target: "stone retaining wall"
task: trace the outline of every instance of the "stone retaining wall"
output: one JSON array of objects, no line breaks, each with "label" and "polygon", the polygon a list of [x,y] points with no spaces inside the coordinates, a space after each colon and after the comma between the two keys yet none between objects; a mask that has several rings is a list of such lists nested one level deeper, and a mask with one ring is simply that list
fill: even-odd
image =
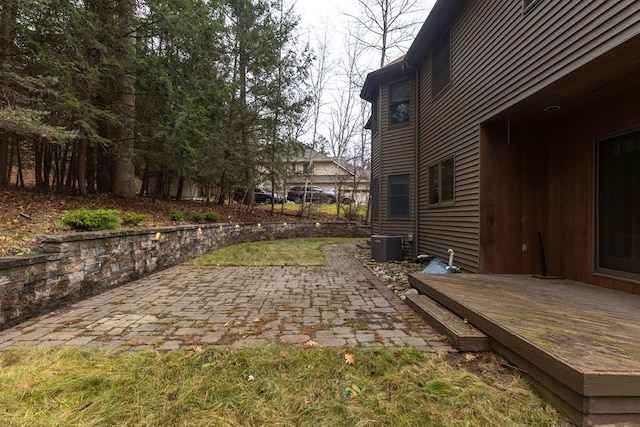
[{"label": "stone retaining wall", "polygon": [[216,224],[164,227],[154,229],[87,232],[45,236],[38,237],[42,253],[15,257],[0,257],[0,330],[60,307],[104,291],[223,247],[244,242],[301,237],[368,237],[371,231],[368,227],[347,223],[268,223],[264,224]]}]

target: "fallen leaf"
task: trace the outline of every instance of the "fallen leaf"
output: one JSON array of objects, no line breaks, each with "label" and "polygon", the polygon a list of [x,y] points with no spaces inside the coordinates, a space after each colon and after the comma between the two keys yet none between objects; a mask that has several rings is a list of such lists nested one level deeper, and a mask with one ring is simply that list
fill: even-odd
[{"label": "fallen leaf", "polygon": [[355,357],[353,354],[347,353],[344,356],[345,359],[345,363],[348,365],[354,365],[355,361]]},{"label": "fallen leaf", "polygon": [[254,381],[255,379],[256,378],[252,375],[249,375],[248,377],[248,381]]},{"label": "fallen leaf", "polygon": [[309,340],[302,345],[305,347],[318,347],[319,345],[319,343],[313,340]]},{"label": "fallen leaf", "polygon": [[260,318],[256,318],[252,321],[255,323],[257,323],[261,322],[261,319]]},{"label": "fallen leaf", "polygon": [[78,407],[73,410],[76,411],[81,411],[87,408],[92,405],[93,402],[91,401],[87,401]]},{"label": "fallen leaf", "polygon": [[37,382],[31,381],[30,382],[24,383],[17,386],[18,389],[23,390],[30,389],[37,385]]},{"label": "fallen leaf", "polygon": [[477,356],[473,354],[469,353],[466,353],[465,356],[464,355],[466,361],[473,361]]}]

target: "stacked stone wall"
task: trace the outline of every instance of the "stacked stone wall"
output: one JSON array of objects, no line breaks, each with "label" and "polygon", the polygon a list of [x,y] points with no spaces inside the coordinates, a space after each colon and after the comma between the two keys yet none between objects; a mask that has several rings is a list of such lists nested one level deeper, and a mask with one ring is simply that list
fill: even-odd
[{"label": "stacked stone wall", "polygon": [[267,223],[263,224],[216,224],[90,232],[43,236],[38,237],[41,249],[40,253],[25,256],[0,258],[0,330],[39,315],[178,264],[223,247],[245,242],[303,237],[369,237],[370,228],[350,223]]}]

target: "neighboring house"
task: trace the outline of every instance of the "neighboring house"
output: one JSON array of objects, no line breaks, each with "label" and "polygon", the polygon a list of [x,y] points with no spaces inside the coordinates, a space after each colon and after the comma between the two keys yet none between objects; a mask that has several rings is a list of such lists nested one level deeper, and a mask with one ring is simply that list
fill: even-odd
[{"label": "neighboring house", "polygon": [[291,173],[288,179],[288,186],[298,186],[308,184],[318,186],[327,190],[332,190],[337,194],[341,194],[345,197],[351,198],[359,204],[366,204],[369,190],[369,182],[368,177],[354,171],[354,168],[345,161],[337,158],[329,157],[322,153],[306,148],[300,155],[290,161]]},{"label": "neighboring house", "polygon": [[448,247],[456,251],[455,263],[467,272],[528,274],[542,272],[538,235],[543,237],[548,273],[640,295],[640,1],[438,0],[405,57],[368,75],[360,96],[372,103],[372,208],[372,233],[408,236],[408,250],[414,254],[432,254],[446,259]]}]

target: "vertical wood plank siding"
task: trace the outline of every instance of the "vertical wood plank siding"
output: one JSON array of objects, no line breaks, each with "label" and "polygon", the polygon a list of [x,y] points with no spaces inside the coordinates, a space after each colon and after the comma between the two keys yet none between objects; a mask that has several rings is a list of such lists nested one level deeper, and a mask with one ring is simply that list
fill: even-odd
[{"label": "vertical wood plank siding", "polygon": [[[382,86],[379,108],[381,112],[380,130],[382,143],[380,148],[381,164],[380,174],[381,178],[380,182],[381,200],[380,211],[382,226],[385,234],[405,236],[415,230],[414,220],[415,216],[415,175],[414,171],[415,143],[416,104],[417,100],[415,96],[415,78],[412,77],[412,73],[408,73],[401,77]],[[388,176],[393,175],[406,175],[410,175],[410,211],[409,218],[403,219],[389,218],[387,202],[388,198]],[[410,115],[410,122],[399,125],[391,125],[389,115],[389,85],[408,78],[411,82]]]},{"label": "vertical wood plank siding", "polygon": [[[523,1],[466,1],[451,27],[451,84],[432,101],[430,89],[431,69],[430,54],[425,54],[420,67],[419,173],[418,180],[420,199],[419,252],[446,257],[447,247],[456,250],[456,264],[471,272],[479,271],[480,220],[480,129],[482,123],[520,102],[616,46],[640,34],[640,1],[625,0],[621,1],[539,1],[523,12]],[[455,155],[455,204],[430,207],[427,202],[428,167],[451,156]],[[402,160],[393,160],[394,167],[400,167]]]}]

